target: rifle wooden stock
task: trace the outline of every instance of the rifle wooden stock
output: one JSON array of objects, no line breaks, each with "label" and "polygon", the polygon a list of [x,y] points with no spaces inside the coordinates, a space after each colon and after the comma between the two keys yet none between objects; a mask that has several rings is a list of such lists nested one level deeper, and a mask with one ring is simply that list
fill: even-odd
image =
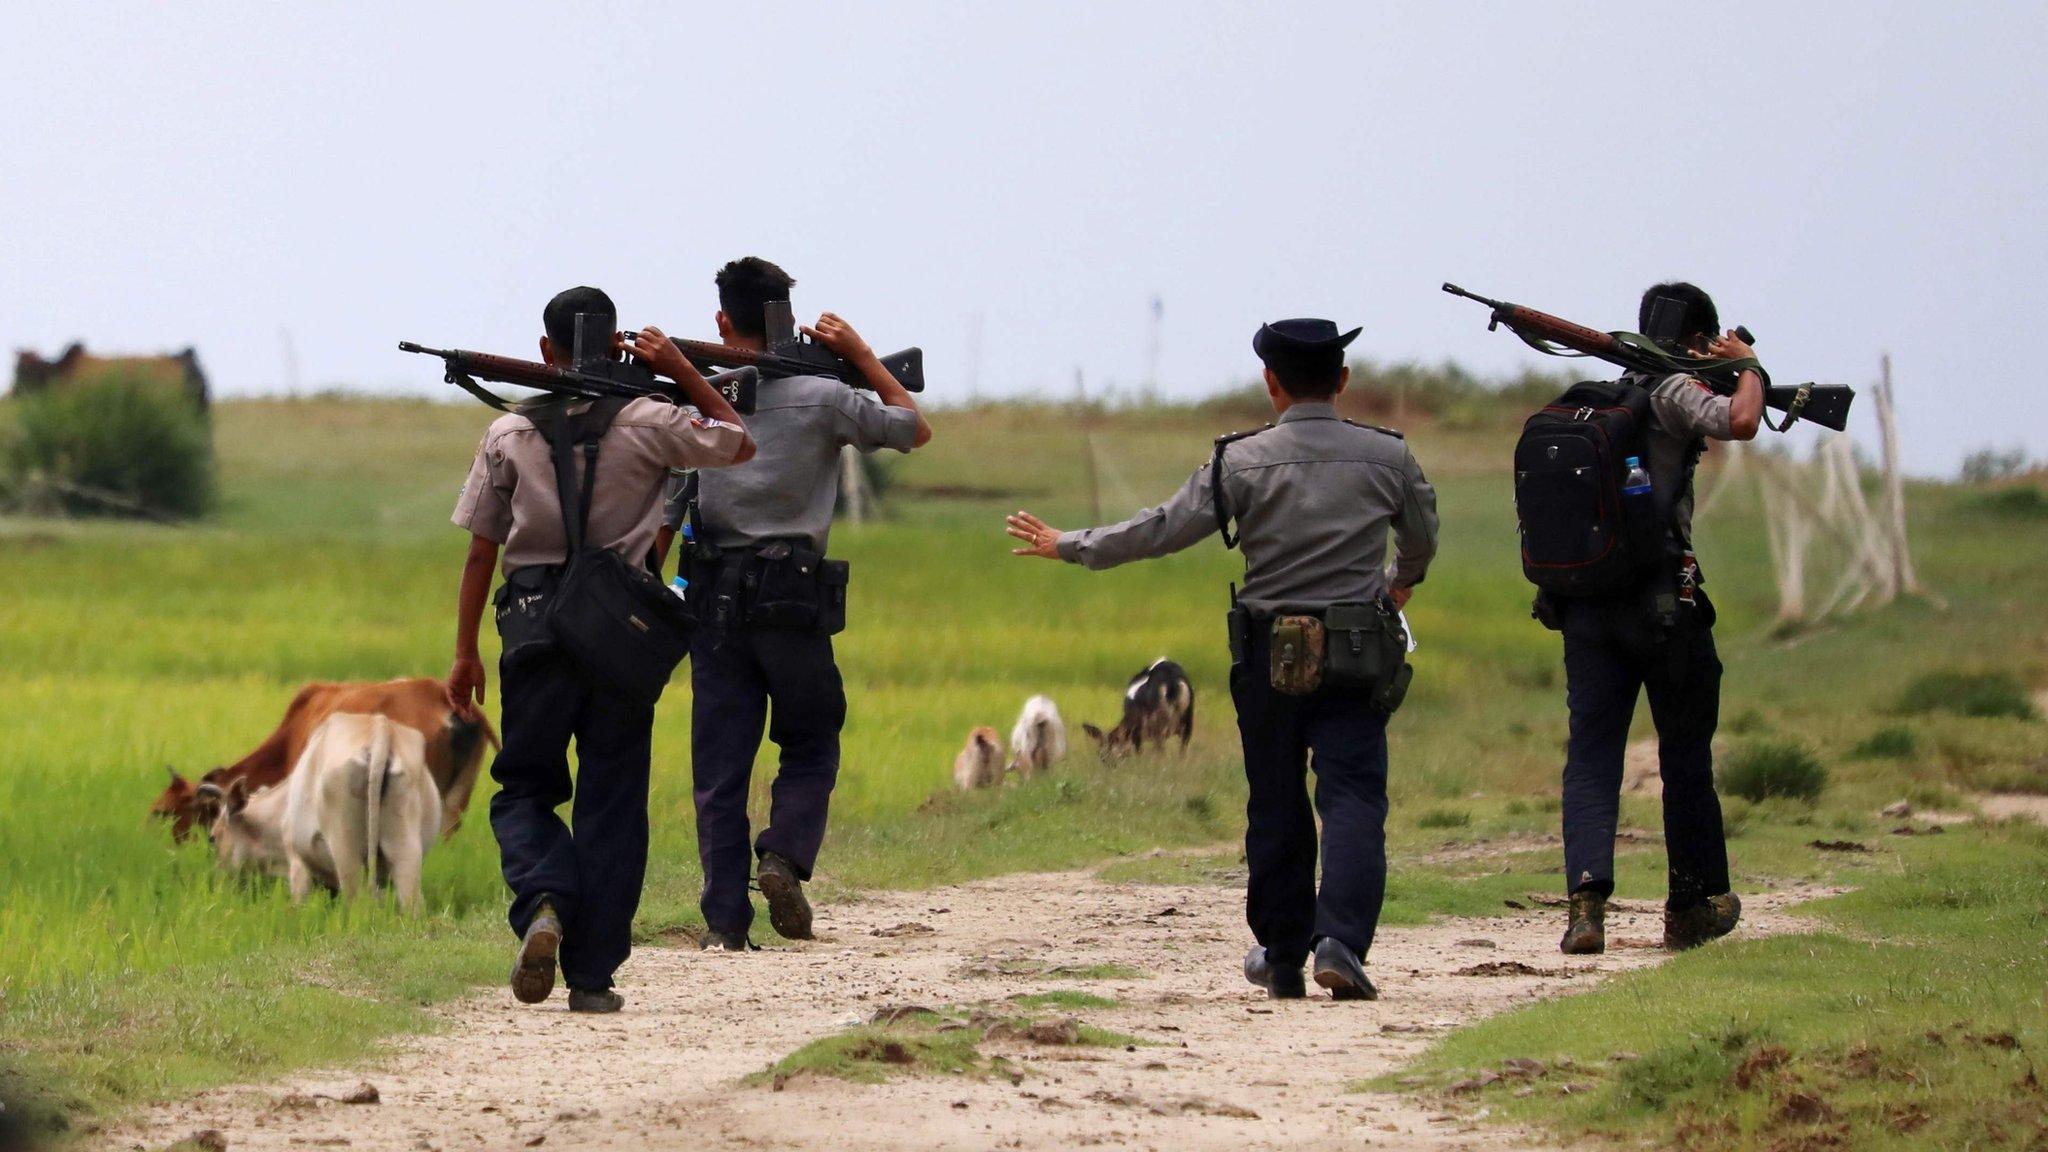
[{"label": "rifle wooden stock", "polygon": [[1597,331],[1527,307],[1513,304],[1502,304],[1494,309],[1492,321],[1505,324],[1526,339],[1531,337],[1547,340],[1587,355],[1608,359],[1619,349],[1618,343],[1610,333]]}]

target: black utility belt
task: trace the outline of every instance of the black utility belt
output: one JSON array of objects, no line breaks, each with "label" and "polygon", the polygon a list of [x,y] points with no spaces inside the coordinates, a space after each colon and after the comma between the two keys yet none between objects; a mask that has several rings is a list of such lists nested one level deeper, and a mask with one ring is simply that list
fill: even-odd
[{"label": "black utility belt", "polygon": [[1391,715],[1400,706],[1412,678],[1412,666],[1406,661],[1408,637],[1397,612],[1387,603],[1356,603],[1258,614],[1239,606],[1230,613],[1230,644],[1234,664],[1250,664],[1259,636],[1267,642],[1266,676],[1272,689],[1286,695],[1308,695],[1324,688],[1364,691],[1378,710]]},{"label": "black utility belt", "polygon": [[773,541],[755,548],[727,550],[704,544],[691,544],[684,556],[688,580],[687,600],[699,623],[716,630],[742,624],[752,627],[813,630],[832,635],[844,630],[850,566],[790,541]]}]

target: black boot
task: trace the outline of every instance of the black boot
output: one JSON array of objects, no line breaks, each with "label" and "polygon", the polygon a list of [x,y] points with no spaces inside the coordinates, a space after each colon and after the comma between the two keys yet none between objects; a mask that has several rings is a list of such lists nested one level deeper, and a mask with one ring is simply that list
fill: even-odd
[{"label": "black boot", "polygon": [[1595,891],[1582,890],[1571,894],[1569,924],[1560,944],[1561,951],[1568,955],[1593,955],[1605,953],[1604,921],[1607,897]]},{"label": "black boot", "polygon": [[611,990],[588,990],[571,988],[568,997],[568,1010],[577,1013],[604,1014],[615,1013],[623,1009],[624,999],[620,994]]},{"label": "black boot", "polygon": [[1333,938],[1326,937],[1318,942],[1314,950],[1314,976],[1317,984],[1331,991],[1334,1000],[1377,1000],[1377,990],[1366,975],[1361,958],[1348,946]]},{"label": "black boot", "polygon": [[1269,962],[1266,950],[1256,945],[1247,953],[1243,965],[1244,975],[1249,982],[1267,990],[1271,999],[1300,999],[1306,996],[1305,979],[1300,965],[1289,967],[1277,967]]}]

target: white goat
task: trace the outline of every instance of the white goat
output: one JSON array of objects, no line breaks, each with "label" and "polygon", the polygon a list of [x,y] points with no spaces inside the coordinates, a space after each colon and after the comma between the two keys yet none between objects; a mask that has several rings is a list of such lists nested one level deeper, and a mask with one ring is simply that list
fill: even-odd
[{"label": "white goat", "polygon": [[1007,768],[1027,778],[1047,769],[1065,757],[1067,750],[1065,725],[1053,700],[1046,695],[1034,695],[1027,700],[1010,736],[1010,759]]}]

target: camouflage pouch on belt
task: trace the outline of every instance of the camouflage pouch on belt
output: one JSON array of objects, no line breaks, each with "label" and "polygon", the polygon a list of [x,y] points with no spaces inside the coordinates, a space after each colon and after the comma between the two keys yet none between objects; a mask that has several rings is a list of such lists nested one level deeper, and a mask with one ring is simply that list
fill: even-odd
[{"label": "camouflage pouch on belt", "polygon": [[1314,692],[1322,685],[1326,654],[1326,631],[1322,619],[1307,615],[1282,615],[1273,619],[1270,648],[1269,682],[1275,691],[1290,695],[1304,695]]}]

